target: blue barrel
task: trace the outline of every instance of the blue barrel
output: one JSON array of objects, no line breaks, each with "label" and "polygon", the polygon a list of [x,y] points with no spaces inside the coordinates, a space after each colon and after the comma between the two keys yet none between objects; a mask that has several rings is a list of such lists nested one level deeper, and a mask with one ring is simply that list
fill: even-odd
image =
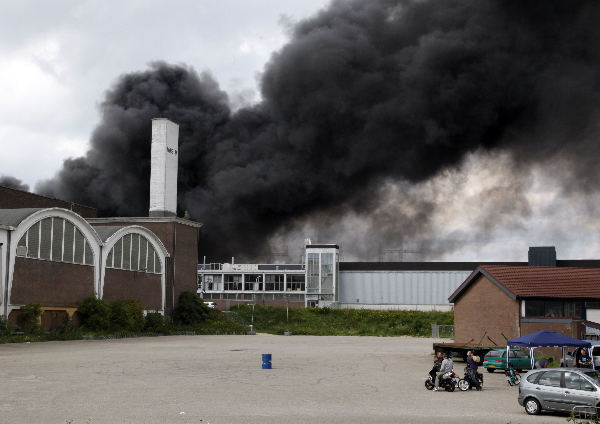
[{"label": "blue barrel", "polygon": [[272,355],[270,354],[262,354],[262,369],[271,369],[272,367],[271,361],[272,357]]}]

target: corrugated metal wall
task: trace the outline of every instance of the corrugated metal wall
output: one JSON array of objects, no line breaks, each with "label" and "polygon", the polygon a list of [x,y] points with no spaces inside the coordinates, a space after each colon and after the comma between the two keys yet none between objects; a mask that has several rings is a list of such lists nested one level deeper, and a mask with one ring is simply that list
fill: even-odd
[{"label": "corrugated metal wall", "polygon": [[339,271],[339,303],[348,303],[386,304],[407,305],[438,305],[449,304],[448,298],[461,283],[470,275],[471,271]]}]

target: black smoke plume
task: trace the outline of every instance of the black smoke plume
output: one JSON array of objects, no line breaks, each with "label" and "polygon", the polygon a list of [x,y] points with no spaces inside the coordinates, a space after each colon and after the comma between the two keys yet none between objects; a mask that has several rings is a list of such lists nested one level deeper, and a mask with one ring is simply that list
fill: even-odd
[{"label": "black smoke plume", "polygon": [[6,175],[2,175],[1,177],[0,175],[0,186],[3,186],[12,188],[24,191],[29,191],[29,186],[21,181],[21,180],[15,177],[10,176]]},{"label": "black smoke plume", "polygon": [[[381,206],[382,186],[389,183],[410,184],[424,182],[461,164],[467,155],[477,151],[503,151],[512,154],[515,173],[531,164],[560,159],[562,169],[571,169],[569,181],[582,182],[584,189],[594,190],[597,176],[600,69],[600,3],[593,1],[550,1],[460,0],[454,1],[358,0],[334,2],[325,10],[295,26],[288,44],[272,56],[261,77],[261,103],[232,112],[227,98],[208,73],[199,75],[189,67],[154,63],[148,71],[123,75],[102,102],[102,120],[93,134],[90,150],[85,157],[67,160],[57,177],[37,188],[43,193],[99,207],[102,215],[147,215],[151,119],[164,116],[180,124],[179,208],[205,224],[201,251],[216,258],[233,256],[256,257],[268,250],[267,240],[307,217],[319,217],[325,224],[350,213],[367,215]],[[399,239],[427,226],[431,204],[415,199],[409,219],[380,212],[380,233]]]}]

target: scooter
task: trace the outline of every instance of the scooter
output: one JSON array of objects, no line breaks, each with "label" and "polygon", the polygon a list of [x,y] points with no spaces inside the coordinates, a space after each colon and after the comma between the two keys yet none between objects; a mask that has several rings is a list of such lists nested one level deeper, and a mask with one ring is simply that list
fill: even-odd
[{"label": "scooter", "polygon": [[508,383],[511,386],[519,385],[521,378],[521,377],[517,370],[514,369],[510,363],[509,362],[505,371],[505,376]]},{"label": "scooter", "polygon": [[[440,387],[449,392],[454,391],[457,384],[460,380],[460,378],[457,374],[452,371],[449,371],[442,376],[440,380]],[[432,376],[430,373],[425,381],[425,386],[427,390],[433,390],[435,386],[435,376]]]},{"label": "scooter", "polygon": [[[476,386],[472,379],[470,374],[467,371],[467,367],[465,367],[465,373],[464,378],[460,379],[457,384],[459,389],[462,391],[466,391]],[[478,381],[480,385],[483,385],[483,374],[478,372],[476,372],[476,374]]]}]

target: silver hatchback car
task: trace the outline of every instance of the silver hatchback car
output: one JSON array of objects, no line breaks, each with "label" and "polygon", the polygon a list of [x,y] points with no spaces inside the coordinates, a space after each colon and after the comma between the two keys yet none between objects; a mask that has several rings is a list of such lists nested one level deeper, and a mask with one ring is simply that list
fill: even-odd
[{"label": "silver hatchback car", "polygon": [[574,368],[548,368],[531,370],[521,379],[519,386],[519,394],[518,401],[528,414],[533,415],[539,414],[543,410],[572,412],[574,407],[600,407],[600,382],[598,372],[592,369]]}]

